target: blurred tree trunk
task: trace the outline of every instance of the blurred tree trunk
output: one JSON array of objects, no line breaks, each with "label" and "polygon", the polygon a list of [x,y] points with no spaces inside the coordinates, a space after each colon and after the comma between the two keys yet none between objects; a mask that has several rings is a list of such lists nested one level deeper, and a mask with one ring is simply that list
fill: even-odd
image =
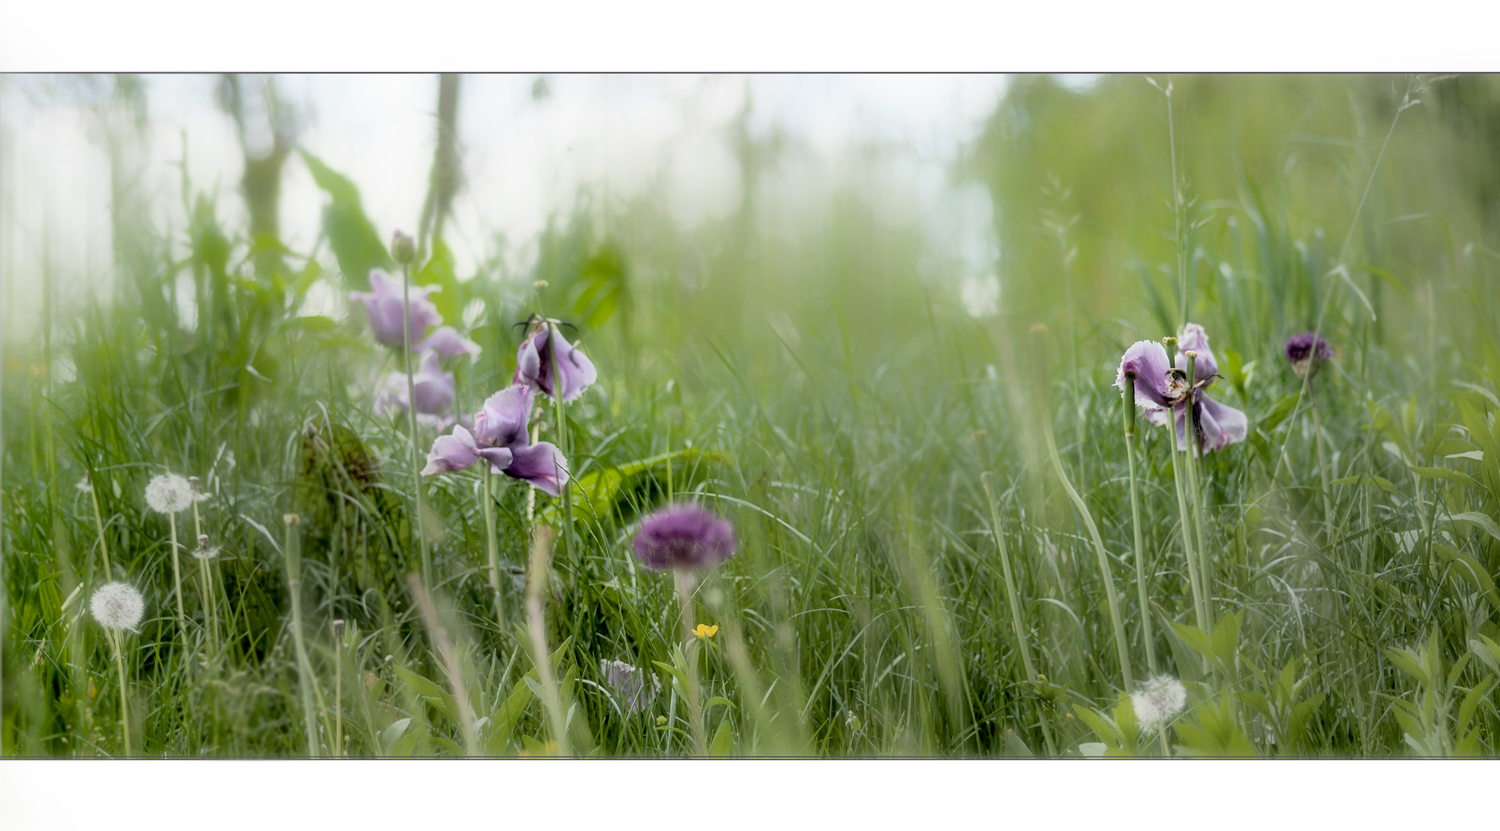
[{"label": "blurred tree trunk", "polygon": [[428,241],[441,239],[445,222],[451,209],[452,202],[461,184],[460,160],[458,155],[456,124],[459,96],[460,74],[444,73],[439,76],[438,117],[438,130],[435,154],[430,177],[429,188],[421,213],[418,237],[418,251],[419,261],[428,254]]},{"label": "blurred tree trunk", "polygon": [[270,148],[256,147],[255,136],[261,126],[250,120],[261,114],[252,112],[254,102],[247,100],[240,75],[227,73],[222,79],[219,92],[221,106],[235,121],[244,157],[244,169],[241,186],[249,216],[249,227],[255,268],[258,276],[266,276],[283,267],[282,246],[279,237],[279,201],[283,166],[294,147],[300,128],[295,115],[278,96],[273,78],[266,77],[262,93],[263,113],[271,140]]}]

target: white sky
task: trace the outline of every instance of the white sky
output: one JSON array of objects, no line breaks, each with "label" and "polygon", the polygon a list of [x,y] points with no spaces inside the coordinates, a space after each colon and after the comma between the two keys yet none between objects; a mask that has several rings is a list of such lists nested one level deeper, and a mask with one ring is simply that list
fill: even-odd
[{"label": "white sky", "polygon": [[[877,199],[879,216],[894,224],[919,223],[981,271],[992,262],[987,198],[974,185],[957,191],[948,184],[947,167],[963,144],[972,140],[1006,88],[1004,75],[959,75],[547,76],[551,96],[533,101],[534,75],[469,75],[462,80],[459,131],[466,187],[456,200],[450,235],[463,277],[486,252],[494,233],[501,230],[521,253],[552,213],[566,212],[584,184],[623,197],[657,186],[676,221],[689,225],[733,210],[739,203],[739,175],[726,127],[752,96],[752,133],[762,136],[777,127],[802,148],[768,178],[766,192],[803,202],[850,175],[854,145],[872,142],[895,148],[874,167],[858,171]],[[65,97],[37,93],[55,79],[10,75],[0,79],[0,260],[3,269],[6,337],[12,337],[36,320],[43,261],[63,292],[98,291],[108,286],[110,275],[110,165],[95,115]],[[300,144],[359,185],[367,212],[382,234],[414,228],[426,187],[434,142],[437,81],[432,75],[316,75],[278,77],[282,95],[311,114]],[[229,228],[243,228],[244,210],[237,191],[243,160],[231,120],[216,107],[212,75],[147,76],[149,127],[144,159],[126,166],[150,195],[156,229],[182,228],[180,161],[186,136],[189,174],[196,189],[218,189],[219,214]],[[325,198],[295,156],[285,168],[281,206],[282,237],[296,251],[312,247]]]}]

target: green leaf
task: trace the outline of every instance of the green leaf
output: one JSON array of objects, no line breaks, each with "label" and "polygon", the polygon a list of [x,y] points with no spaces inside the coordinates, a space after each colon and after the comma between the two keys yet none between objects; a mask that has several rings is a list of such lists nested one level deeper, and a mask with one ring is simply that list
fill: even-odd
[{"label": "green leaf", "polygon": [[1213,652],[1209,635],[1197,628],[1189,625],[1173,622],[1172,626],[1174,631],[1182,641],[1204,656],[1212,658]]},{"label": "green leaf", "polygon": [[394,669],[398,677],[414,689],[418,694],[441,712],[447,717],[456,721],[458,711],[455,700],[449,692],[430,680],[398,665]]},{"label": "green leaf", "polygon": [[[1009,729],[1005,731],[1006,755],[1011,757],[1034,758],[1035,754],[1014,731]],[[1104,747],[1102,743],[1099,747],[1101,754]]]},{"label": "green leaf", "polygon": [[1486,679],[1467,693],[1462,701],[1455,726],[1455,732],[1463,734],[1467,728],[1469,722],[1483,701],[1491,686],[1495,683],[1496,679],[1492,677]]},{"label": "green leaf", "polygon": [[1431,686],[1431,680],[1414,655],[1407,650],[1387,649],[1385,653],[1390,661],[1396,666],[1413,677],[1425,686]]},{"label": "green leaf", "polygon": [[1120,746],[1119,740],[1115,728],[1102,714],[1081,705],[1075,704],[1073,709],[1078,718],[1091,728],[1098,737],[1109,747],[1116,748]]},{"label": "green leaf", "polygon": [[1374,487],[1397,496],[1401,495],[1392,482],[1382,477],[1369,475],[1346,477],[1331,481],[1330,484],[1338,485],[1351,484],[1361,484],[1370,487]]},{"label": "green leaf", "polygon": [[422,286],[437,285],[441,289],[429,297],[446,323],[455,324],[461,320],[464,306],[468,300],[467,286],[457,279],[454,255],[444,241],[440,237],[432,242],[432,250],[427,261],[413,276],[413,284]]},{"label": "green leaf", "polygon": [[1452,564],[1452,573],[1465,581],[1480,591],[1498,612],[1500,609],[1500,596],[1493,579],[1478,560],[1470,555],[1440,544],[1434,543],[1432,547],[1435,555],[1444,562]]},{"label": "green leaf", "polygon": [[1417,475],[1423,477],[1447,480],[1460,484],[1478,487],[1478,483],[1470,476],[1463,472],[1440,468],[1409,466],[1410,470]]},{"label": "green leaf", "polygon": [[709,757],[714,758],[727,758],[731,755],[732,739],[728,718],[721,721],[709,748]]},{"label": "green leaf", "polygon": [[337,260],[347,285],[360,289],[368,289],[370,269],[392,270],[395,265],[380,234],[363,210],[359,191],[351,180],[330,168],[316,157],[303,150],[301,154],[317,186],[332,198],[323,211],[323,231]]},{"label": "green leaf", "polygon": [[1210,640],[1213,657],[1225,670],[1232,673],[1235,663],[1240,627],[1240,618],[1238,614],[1226,611],[1216,624]]},{"label": "green leaf", "polygon": [[1500,676],[1500,645],[1483,634],[1476,633],[1476,637],[1469,640],[1468,644],[1470,648],[1491,671]]},{"label": "green leaf", "polygon": [[729,707],[730,709],[734,709],[734,705],[727,699],[719,696],[715,696],[706,701],[703,706],[703,711],[706,713],[711,706],[718,705],[723,705]]},{"label": "green leaf", "polygon": [[585,262],[579,276],[577,294],[573,302],[573,311],[585,325],[592,327],[600,326],[611,318],[625,299],[628,280],[628,270],[623,252],[618,244],[608,240]]},{"label": "green leaf", "polygon": [[1477,512],[1463,512],[1450,515],[1450,521],[1474,525],[1480,528],[1496,540],[1500,540],[1500,525],[1492,518],[1485,514]]},{"label": "green leaf", "polygon": [[412,720],[409,716],[394,722],[379,733],[379,743],[387,754],[391,754],[397,740],[401,738],[408,728]]},{"label": "green leaf", "polygon": [[1078,747],[1080,753],[1086,757],[1093,758],[1103,758],[1109,749],[1105,743],[1091,742],[1085,743],[1080,743]]},{"label": "green leaf", "polygon": [[[691,448],[686,448],[613,467],[589,471],[578,477],[571,484],[575,512],[587,521],[596,522],[611,516],[617,523],[626,523],[665,497],[667,490],[665,481],[669,471],[675,490],[686,490],[707,477],[710,463],[725,464],[732,462],[732,457],[722,453]],[[542,522],[555,521],[559,515],[559,500],[553,500],[542,510]]]}]

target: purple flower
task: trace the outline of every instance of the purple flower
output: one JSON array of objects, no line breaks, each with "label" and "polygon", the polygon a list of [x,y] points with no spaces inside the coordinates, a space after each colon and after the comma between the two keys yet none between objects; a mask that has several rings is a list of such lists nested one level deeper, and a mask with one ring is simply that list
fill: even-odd
[{"label": "purple flower", "polygon": [[[454,375],[443,370],[438,355],[435,351],[428,351],[423,354],[417,371],[413,375],[413,392],[416,402],[416,411],[420,414],[436,416],[444,414],[455,400]],[[382,417],[392,411],[405,412],[408,408],[406,375],[398,372],[390,374],[375,404],[375,415]]]},{"label": "purple flower", "polygon": [[666,507],[644,518],[633,540],[634,553],[644,565],[654,570],[705,570],[718,565],[734,554],[737,546],[731,524],[693,503]]},{"label": "purple flower", "polygon": [[455,425],[450,435],[441,436],[433,443],[423,475],[462,470],[483,459],[489,463],[493,472],[520,479],[553,496],[558,496],[568,480],[567,461],[553,444],[545,442],[530,443],[528,421],[535,393],[526,385],[513,385],[489,397],[474,418],[472,432],[461,424]]},{"label": "purple flower", "polygon": [[1298,376],[1305,376],[1310,372],[1315,374],[1323,361],[1333,357],[1334,351],[1327,341],[1315,332],[1310,331],[1291,336],[1284,344],[1284,353]]},{"label": "purple flower", "polygon": [[[437,286],[411,286],[407,313],[412,351],[432,349],[445,356],[468,354],[476,358],[482,349],[474,342],[464,338],[451,327],[441,326],[443,319],[426,295],[441,289]],[[380,270],[371,270],[370,275],[371,292],[350,292],[350,298],[364,304],[374,336],[379,343],[392,348],[402,348],[405,344],[402,330],[404,289],[401,280]],[[428,330],[435,325],[440,327],[428,334]]]},{"label": "purple flower", "polygon": [[[560,395],[565,402],[576,398],[597,379],[596,369],[589,359],[562,336],[554,321],[542,320],[532,328],[518,350],[516,371],[512,383],[528,385],[550,396]],[[553,370],[554,346],[556,371],[562,383],[554,385]]]},{"label": "purple flower", "polygon": [[[1159,343],[1143,340],[1132,345],[1123,356],[1115,385],[1125,390],[1127,373],[1133,374],[1137,403],[1145,408],[1147,420],[1152,424],[1167,425],[1169,420],[1168,411],[1172,410],[1179,446],[1186,446],[1186,412],[1190,401],[1197,428],[1199,446],[1205,451],[1218,450],[1245,439],[1248,431],[1248,422],[1244,412],[1212,400],[1205,392],[1217,375],[1217,363],[1208,345],[1208,336],[1200,325],[1188,323],[1180,336],[1176,366],[1169,366],[1165,349]],[[1193,383],[1187,381],[1185,352],[1189,350],[1196,352]]]},{"label": "purple flower", "polygon": [[639,712],[645,708],[658,690],[660,682],[652,676],[653,688],[648,689],[645,683],[646,673],[622,660],[600,660],[601,673],[610,687],[614,689],[624,702],[626,711],[630,713]]}]

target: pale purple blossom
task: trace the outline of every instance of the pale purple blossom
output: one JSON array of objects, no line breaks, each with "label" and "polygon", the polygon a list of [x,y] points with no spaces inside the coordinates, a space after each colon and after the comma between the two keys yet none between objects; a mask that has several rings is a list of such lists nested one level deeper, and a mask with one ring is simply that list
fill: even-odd
[{"label": "pale purple blossom", "polygon": [[[432,416],[441,416],[451,407],[455,399],[455,381],[453,373],[443,370],[436,351],[426,351],[423,355],[417,371],[412,376],[412,393],[415,397],[417,413]],[[405,412],[409,406],[406,374],[400,372],[390,373],[374,407],[375,415],[382,417],[391,412]]]},{"label": "pale purple blossom", "polygon": [[439,437],[431,448],[423,475],[463,470],[482,459],[489,463],[491,471],[522,480],[551,495],[558,496],[568,481],[567,462],[555,446],[547,442],[530,443],[528,422],[534,399],[534,392],[526,385],[513,385],[489,397],[474,418],[472,431],[461,424],[454,426],[451,434]]},{"label": "pale purple blossom", "polygon": [[[1208,344],[1208,336],[1201,326],[1189,322],[1184,328],[1178,341],[1179,347],[1174,366],[1167,363],[1165,350],[1158,342],[1140,341],[1130,347],[1122,358],[1116,382],[1121,389],[1125,388],[1127,374],[1133,374],[1136,402],[1145,408],[1148,422],[1165,426],[1169,420],[1168,411],[1172,411],[1179,445],[1185,447],[1187,404],[1191,400],[1200,448],[1204,451],[1218,450],[1245,439],[1248,432],[1248,420],[1242,411],[1213,400],[1205,392],[1218,376],[1218,364]],[[1186,371],[1186,351],[1195,351],[1193,379],[1190,384]]]},{"label": "pale purple blossom", "polygon": [[[554,321],[543,319],[533,326],[518,350],[516,371],[512,383],[528,385],[549,396],[560,397],[565,402],[573,400],[597,380],[597,372],[591,361],[563,337]],[[554,383],[554,356],[559,383]]]},{"label": "pale purple blossom", "polygon": [[717,566],[735,553],[737,546],[732,524],[696,504],[690,503],[669,507],[656,511],[643,520],[633,540],[633,547],[637,558],[647,567],[654,570],[705,570]]},{"label": "pale purple blossom", "polygon": [[476,358],[482,349],[476,343],[463,337],[450,326],[441,326],[443,318],[427,295],[440,290],[440,286],[410,286],[409,302],[403,303],[403,295],[407,292],[400,279],[377,269],[370,272],[371,292],[350,292],[350,298],[364,304],[373,334],[378,342],[392,348],[403,348],[406,344],[402,326],[405,306],[411,349],[416,352],[432,349],[445,356],[469,355]]}]

